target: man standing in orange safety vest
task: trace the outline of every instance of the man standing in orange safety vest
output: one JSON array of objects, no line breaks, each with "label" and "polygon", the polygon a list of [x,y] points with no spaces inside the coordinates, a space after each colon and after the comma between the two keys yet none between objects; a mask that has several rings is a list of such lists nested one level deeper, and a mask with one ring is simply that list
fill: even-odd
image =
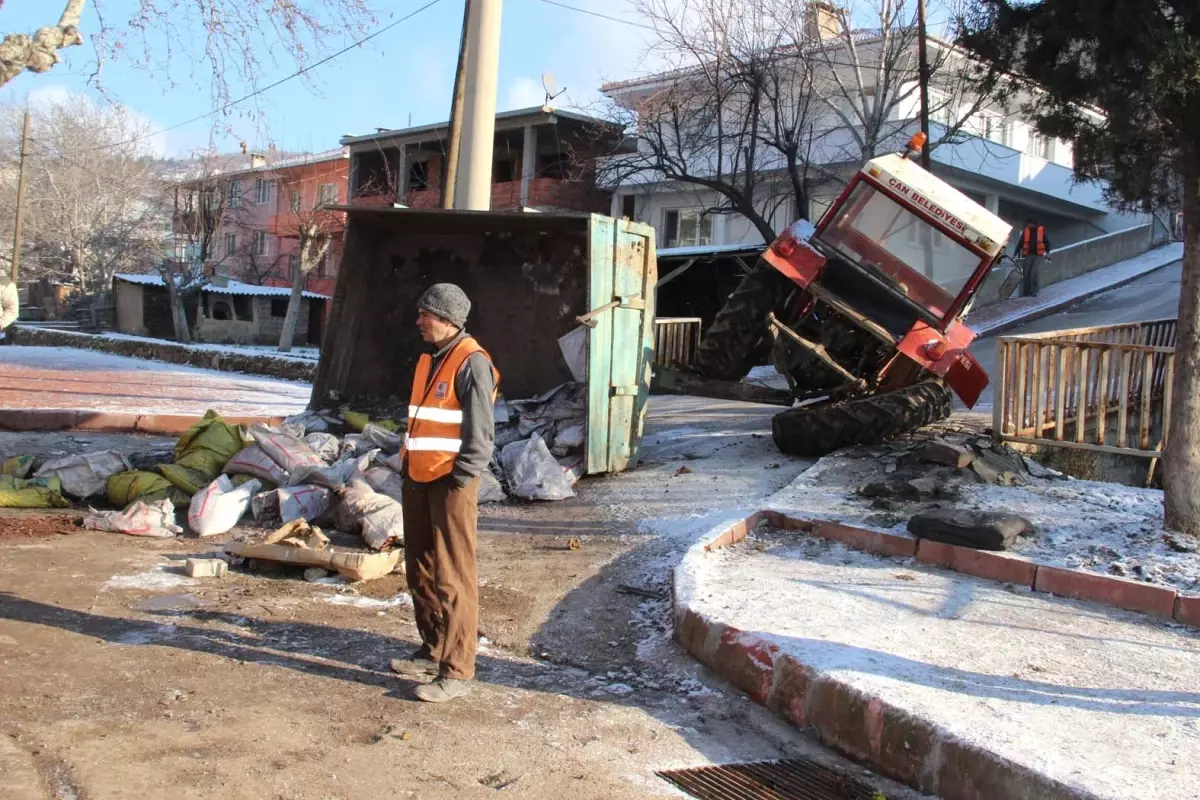
[{"label": "man standing in orange safety vest", "polygon": [[424,340],[436,349],[419,357],[412,386],[407,429],[401,454],[404,464],[403,506],[406,575],[422,644],[410,657],[391,660],[390,667],[403,676],[434,679],[417,687],[414,694],[421,701],[440,703],[468,694],[475,670],[478,621],[478,579],[476,553],[479,475],[488,468],[494,449],[494,403],[499,375],[486,351],[464,330],[471,303],[459,286],[442,283],[430,287],[419,300],[417,325]]},{"label": "man standing in orange safety vest", "polygon": [[1032,219],[1029,219],[1022,233],[1019,246],[1019,254],[1022,258],[1023,281],[1022,296],[1036,296],[1038,291],[1037,273],[1043,259],[1049,256],[1050,250],[1050,243],[1045,231],[1045,227]]}]

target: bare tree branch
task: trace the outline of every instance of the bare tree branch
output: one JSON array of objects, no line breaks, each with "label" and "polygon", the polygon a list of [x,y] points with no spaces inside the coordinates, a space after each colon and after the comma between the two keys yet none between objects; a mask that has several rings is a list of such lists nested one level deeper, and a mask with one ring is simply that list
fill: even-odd
[{"label": "bare tree branch", "polygon": [[61,59],[58,50],[82,44],[83,37],[78,28],[86,0],[67,0],[58,24],[41,27],[31,35],[20,33],[7,34],[0,42],[0,86],[4,85],[23,72],[45,73],[52,69]]}]

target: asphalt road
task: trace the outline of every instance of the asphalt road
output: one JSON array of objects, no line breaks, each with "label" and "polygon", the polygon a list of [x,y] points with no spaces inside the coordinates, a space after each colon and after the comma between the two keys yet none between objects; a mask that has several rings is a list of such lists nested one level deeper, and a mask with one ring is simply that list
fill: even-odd
[{"label": "asphalt road", "polygon": [[[1056,314],[1031,321],[1017,328],[1006,331],[1001,335],[1009,336],[1100,325],[1173,318],[1177,317],[1182,265],[1177,263],[1148,274],[1126,285],[1095,296]],[[977,340],[969,350],[989,374],[995,376],[996,337],[986,337]],[[976,410],[990,409],[992,402],[992,387],[988,386],[976,406]]]}]

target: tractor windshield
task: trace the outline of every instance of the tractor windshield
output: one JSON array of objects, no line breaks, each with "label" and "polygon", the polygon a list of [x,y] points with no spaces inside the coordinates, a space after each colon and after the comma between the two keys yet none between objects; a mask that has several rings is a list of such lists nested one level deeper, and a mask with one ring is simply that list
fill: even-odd
[{"label": "tractor windshield", "polygon": [[945,316],[962,287],[981,266],[981,257],[945,234],[869,182],[860,181],[819,235],[824,242],[835,247],[861,265],[870,268],[901,290],[905,295],[940,319]]}]

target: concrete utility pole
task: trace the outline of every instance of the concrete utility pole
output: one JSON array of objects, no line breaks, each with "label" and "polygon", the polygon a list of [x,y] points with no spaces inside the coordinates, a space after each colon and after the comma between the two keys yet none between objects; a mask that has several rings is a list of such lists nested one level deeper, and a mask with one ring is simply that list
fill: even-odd
[{"label": "concrete utility pole", "polygon": [[455,209],[488,210],[490,206],[502,0],[471,0],[468,19],[464,109],[459,167],[455,188]]},{"label": "concrete utility pole", "polygon": [[444,164],[442,187],[442,209],[451,209],[455,208],[456,185],[459,169],[462,133],[466,65],[467,61],[468,34],[472,4],[472,0],[465,0],[460,47],[453,88],[452,106],[449,121],[446,156]]},{"label": "concrete utility pole", "polygon": [[929,127],[929,97],[928,93],[929,71],[927,52],[926,7],[925,0],[917,0],[918,30],[919,85],[920,99],[920,131],[925,134],[926,142],[920,153],[920,164],[927,171],[931,169]]},{"label": "concrete utility pole", "polygon": [[24,115],[20,154],[19,174],[16,201],[16,215],[14,233],[11,273],[11,279],[14,283],[18,282],[21,252],[21,242],[24,212],[24,199],[27,149],[30,119],[28,108]]}]

